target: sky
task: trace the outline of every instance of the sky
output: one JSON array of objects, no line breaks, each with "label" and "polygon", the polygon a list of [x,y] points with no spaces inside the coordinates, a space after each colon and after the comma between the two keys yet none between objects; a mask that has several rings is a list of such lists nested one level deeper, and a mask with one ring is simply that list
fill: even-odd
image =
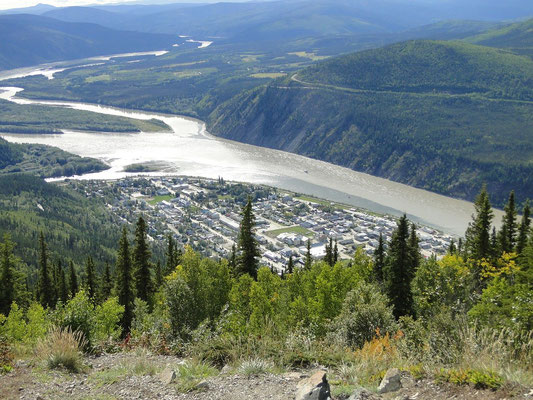
[{"label": "sky", "polygon": [[[132,3],[132,0],[0,0],[0,10],[15,8],[21,8],[28,7],[43,3],[58,7],[65,6],[71,6],[103,4],[109,4]],[[205,3],[214,2],[213,0],[175,0],[171,1],[167,0],[149,0],[141,3],[145,3],[161,4],[165,3],[184,2],[188,3],[199,2]]]}]

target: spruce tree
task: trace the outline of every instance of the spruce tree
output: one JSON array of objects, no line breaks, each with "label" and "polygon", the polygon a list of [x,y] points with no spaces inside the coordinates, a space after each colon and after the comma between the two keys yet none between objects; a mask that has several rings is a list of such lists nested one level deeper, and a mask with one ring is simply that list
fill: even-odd
[{"label": "spruce tree", "polygon": [[289,258],[287,268],[287,272],[288,274],[292,274],[294,269],[293,259],[292,254]]},{"label": "spruce tree", "polygon": [[72,260],[70,260],[69,263],[69,293],[71,297],[74,297],[77,293],[79,289],[78,281],[77,276],[75,269],[74,264]]},{"label": "spruce tree", "polygon": [[39,243],[40,252],[39,255],[39,263],[40,271],[39,269],[38,291],[39,301],[42,306],[46,308],[53,307],[54,305],[54,294],[55,290],[50,273],[48,261],[48,251],[43,232],[40,232]]},{"label": "spruce tree", "polygon": [[328,242],[326,242],[325,251],[325,255],[324,260],[329,266],[333,266],[333,257],[334,259],[333,250],[333,241],[331,237],[329,240],[329,244]]},{"label": "spruce tree", "polygon": [[336,239],[333,250],[332,261],[332,266],[334,266],[337,262],[339,257],[338,248],[338,244]]},{"label": "spruce tree", "polygon": [[170,233],[167,238],[166,261],[165,271],[165,275],[170,274],[177,267],[178,263],[178,259],[177,244]]},{"label": "spruce tree", "polygon": [[247,203],[244,207],[242,213],[242,219],[240,225],[240,230],[238,238],[238,246],[239,254],[237,262],[237,275],[249,274],[253,279],[257,279],[258,262],[259,252],[258,245],[253,233],[255,222],[255,218],[252,211],[252,202],[251,197],[248,197]]},{"label": "spruce tree", "polygon": [[450,244],[448,248],[448,254],[451,255],[455,255],[457,252],[457,248],[454,239],[452,238],[450,242]]},{"label": "spruce tree", "polygon": [[229,266],[232,273],[236,271],[237,263],[237,252],[235,242],[232,246],[232,248],[229,261]]},{"label": "spruce tree", "polygon": [[310,239],[308,239],[307,244],[306,256],[305,260],[305,264],[304,268],[307,270],[310,270],[312,266],[311,246],[311,244]]},{"label": "spruce tree", "polygon": [[95,266],[92,257],[88,256],[86,264],[85,277],[85,286],[90,299],[95,299],[96,291],[96,285]]},{"label": "spruce tree", "polygon": [[473,221],[470,223],[466,233],[466,244],[468,255],[476,260],[487,259],[490,257],[491,253],[490,232],[492,220],[494,215],[491,207],[488,193],[484,184],[480,193],[477,197],[474,204],[475,209],[475,213],[473,216]]},{"label": "spruce tree", "polygon": [[414,271],[413,274],[418,269],[420,265],[421,257],[419,245],[419,241],[418,237],[416,233],[416,225],[413,223],[411,226],[411,230],[409,240],[409,250],[411,259],[412,267]]},{"label": "spruce tree", "polygon": [[385,264],[385,253],[383,237],[381,231],[380,233],[378,242],[378,246],[374,252],[374,261],[373,270],[374,276],[377,282],[382,283],[383,281],[383,271]]},{"label": "spruce tree", "polygon": [[516,244],[516,232],[517,228],[516,221],[516,217],[517,215],[515,205],[515,196],[514,191],[511,191],[508,201],[504,209],[505,213],[502,219],[502,226],[499,235],[500,251],[507,253],[513,252]]},{"label": "spruce tree", "polygon": [[530,211],[529,200],[526,200],[522,215],[521,223],[519,227],[518,237],[517,242],[516,248],[516,252],[519,256],[522,254],[527,245],[528,236],[530,231],[530,226],[531,222],[530,217]]},{"label": "spruce tree", "polygon": [[151,255],[147,241],[147,236],[146,231],[147,227],[144,218],[140,216],[136,225],[135,244],[133,251],[133,264],[134,272],[136,297],[137,297],[146,302],[150,300],[153,288],[151,272],[151,265],[150,261]]},{"label": "spruce tree", "polygon": [[389,248],[389,255],[384,270],[384,284],[386,292],[393,306],[393,312],[396,318],[406,315],[412,314],[413,302],[411,290],[411,282],[414,276],[415,270],[413,255],[413,251],[410,244],[409,224],[405,213],[398,222],[398,225],[392,236]]},{"label": "spruce tree", "polygon": [[12,262],[12,258],[13,244],[8,235],[5,235],[1,248],[1,258],[0,281],[0,314],[7,316],[9,313],[11,305],[15,299],[15,280]]},{"label": "spruce tree", "polygon": [[160,260],[158,260],[156,264],[155,271],[155,276],[154,280],[155,286],[156,289],[161,287],[163,284],[164,280],[163,276],[163,272]]},{"label": "spruce tree", "polygon": [[123,227],[121,238],[119,242],[119,248],[117,256],[116,269],[116,292],[119,304],[125,307],[121,322],[124,337],[129,332],[133,316],[133,306],[134,298],[132,276],[132,263],[127,235],[126,227]]},{"label": "spruce tree", "polygon": [[58,291],[57,293],[58,301],[61,301],[64,305],[67,301],[69,296],[68,295],[68,290],[65,273],[64,269],[60,260],[59,259],[56,266],[58,273]]},{"label": "spruce tree", "polygon": [[106,262],[105,265],[104,271],[101,277],[100,288],[100,300],[103,302],[107,300],[111,295],[111,294],[113,287],[113,281],[111,271],[110,264]]}]

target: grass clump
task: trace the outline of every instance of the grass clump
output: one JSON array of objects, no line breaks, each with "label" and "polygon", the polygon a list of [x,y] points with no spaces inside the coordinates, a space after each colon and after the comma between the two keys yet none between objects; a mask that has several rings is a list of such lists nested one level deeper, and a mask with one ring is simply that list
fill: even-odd
[{"label": "grass clump", "polygon": [[176,388],[179,392],[186,393],[193,391],[199,390],[198,384],[207,378],[218,374],[218,370],[211,365],[205,362],[193,360],[188,361],[179,365],[176,371],[177,379]]},{"label": "grass clump", "polygon": [[249,377],[253,376],[257,376],[265,374],[272,372],[274,367],[273,363],[267,360],[259,358],[251,358],[253,359],[243,360],[238,369],[238,373],[245,376]]},{"label": "grass clump", "polygon": [[78,331],[73,332],[70,328],[63,329],[59,328],[53,328],[46,337],[40,340],[36,347],[36,352],[38,357],[46,362],[48,368],[53,369],[64,368],[70,372],[78,372],[83,368],[82,357],[82,350],[86,344],[83,334]]}]

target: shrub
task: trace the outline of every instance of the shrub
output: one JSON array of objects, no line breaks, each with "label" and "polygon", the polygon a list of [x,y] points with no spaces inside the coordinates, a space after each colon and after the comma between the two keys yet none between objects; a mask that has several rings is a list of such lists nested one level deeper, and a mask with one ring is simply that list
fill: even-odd
[{"label": "shrub", "polygon": [[437,372],[436,377],[436,382],[448,382],[459,385],[473,384],[476,389],[497,389],[502,385],[504,381],[502,377],[492,371],[469,369],[442,369]]},{"label": "shrub", "polygon": [[55,312],[55,323],[60,328],[67,329],[73,332],[81,332],[85,340],[88,347],[92,344],[92,332],[94,329],[93,313],[94,315],[94,306],[87,294],[84,290],[80,290],[75,296],[64,305],[59,305]]},{"label": "shrub", "polygon": [[14,355],[12,351],[11,347],[6,339],[0,337],[0,375],[4,373],[9,373],[13,368],[12,364],[14,359]]},{"label": "shrub", "polygon": [[107,300],[101,305],[97,306],[94,310],[93,336],[96,341],[117,340],[121,334],[121,328],[119,323],[124,312],[125,308],[118,303],[117,297],[112,297]]},{"label": "shrub", "polygon": [[12,341],[21,341],[25,338],[26,332],[26,324],[23,311],[14,301],[11,307],[10,312],[3,326],[3,330],[5,333],[6,337]]},{"label": "shrub", "polygon": [[63,367],[71,372],[77,372],[81,370],[82,366],[82,358],[81,349],[85,347],[86,343],[82,332],[78,331],[74,332],[69,328],[64,329],[57,327],[51,330],[47,336],[39,341],[36,350],[38,357],[46,362],[47,366],[52,369]]},{"label": "shrub", "polygon": [[396,322],[392,312],[392,308],[388,304],[388,299],[379,290],[375,285],[367,283],[361,283],[348,294],[343,304],[341,313],[336,319],[334,325],[345,341],[348,345],[360,348],[364,343],[373,339],[378,331],[384,334],[394,332],[397,328]]},{"label": "shrub", "polygon": [[49,328],[49,324],[46,310],[39,304],[34,302],[29,307],[26,314],[27,321],[25,340],[28,343],[34,344],[37,340],[45,336]]}]

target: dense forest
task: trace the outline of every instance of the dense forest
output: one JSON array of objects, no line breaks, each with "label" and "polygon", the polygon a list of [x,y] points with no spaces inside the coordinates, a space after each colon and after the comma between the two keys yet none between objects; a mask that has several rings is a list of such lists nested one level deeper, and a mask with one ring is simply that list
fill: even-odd
[{"label": "dense forest", "polygon": [[[19,173],[26,173],[36,175],[44,178],[81,175],[87,173],[102,171],[109,168],[106,164],[96,159],[81,157],[64,151],[54,147],[34,144],[14,144],[0,138],[0,176]],[[4,179],[13,179],[11,176]]]},{"label": "dense forest", "polygon": [[[115,263],[96,270],[94,260],[101,258],[103,248],[85,246],[85,261],[80,272],[66,263],[55,261],[48,244],[63,228],[49,227],[48,234],[30,235],[9,225],[1,245],[0,336],[10,345],[47,347],[48,368],[64,367],[75,373],[82,367],[77,351],[65,356],[49,337],[43,342],[45,334],[52,326],[56,327],[52,338],[73,335],[86,352],[112,351],[122,338],[127,345],[143,347],[165,354],[192,355],[207,365],[222,366],[252,357],[260,357],[276,365],[295,368],[316,363],[324,366],[349,368],[355,375],[343,374],[344,385],[375,386],[386,369],[394,365],[414,374],[456,383],[474,383],[476,387],[496,389],[505,384],[531,385],[531,355],[533,238],[531,234],[529,204],[522,210],[517,209],[514,191],[509,195],[501,228],[497,231],[492,229],[493,215],[488,194],[484,188],[477,197],[472,221],[463,240],[451,244],[447,255],[441,259],[421,257],[414,225],[404,216],[397,221],[397,227],[388,243],[381,241],[372,258],[358,250],[350,259],[339,260],[335,244],[330,240],[324,260],[313,260],[308,249],[304,268],[295,268],[290,264],[281,276],[259,265],[251,197],[243,208],[238,245],[228,260],[217,261],[197,255],[190,248],[180,249],[170,236],[167,241],[165,261],[155,260],[147,236],[145,219],[140,215],[132,232],[125,225],[119,235],[118,225],[86,226],[84,230],[95,238],[113,226],[114,234],[106,239],[115,246]],[[35,281],[25,279],[25,263],[15,255],[20,247],[31,250],[38,261],[38,272]],[[43,184],[39,188],[60,201],[66,195],[59,188]],[[10,364],[1,366],[9,372]]]}]

